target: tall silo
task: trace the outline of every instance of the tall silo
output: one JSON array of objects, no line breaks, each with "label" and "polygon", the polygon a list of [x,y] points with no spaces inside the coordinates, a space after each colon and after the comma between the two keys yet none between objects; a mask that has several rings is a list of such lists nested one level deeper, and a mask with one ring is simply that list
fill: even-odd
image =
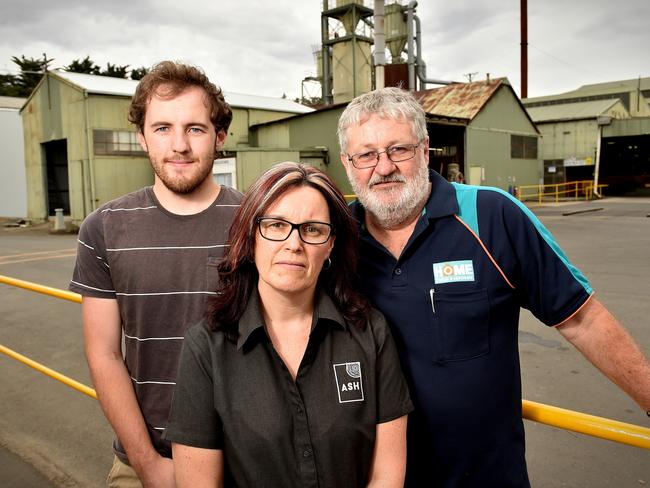
[{"label": "tall silo", "polygon": [[384,20],[385,36],[385,42],[391,56],[391,62],[385,66],[385,86],[399,86],[408,87],[408,66],[402,56],[406,46],[408,37],[407,32],[407,23],[404,8],[400,3],[395,2],[385,6],[385,16]]},{"label": "tall silo", "polygon": [[[363,0],[336,0],[336,7],[329,9],[329,1],[323,1],[322,23],[323,35],[323,74],[324,78],[323,89],[323,98],[325,102],[339,103],[349,101],[355,97],[372,89],[372,71],[371,48],[373,42],[371,38],[357,33],[357,28],[361,22],[373,15],[373,10],[363,5]],[[344,35],[336,35],[330,39],[327,19],[335,19],[341,22],[345,30]],[[331,77],[331,86],[329,82],[328,72]]]}]

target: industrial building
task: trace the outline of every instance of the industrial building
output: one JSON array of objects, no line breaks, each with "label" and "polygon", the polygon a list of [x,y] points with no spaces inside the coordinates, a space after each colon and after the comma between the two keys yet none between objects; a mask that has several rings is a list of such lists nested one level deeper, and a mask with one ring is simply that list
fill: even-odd
[{"label": "industrial building", "polygon": [[0,96],[0,145],[3,149],[2,168],[2,178],[0,178],[0,217],[23,219],[27,218],[27,200],[26,181],[23,144],[19,143],[22,139],[22,123],[19,110],[26,100],[22,98]]},{"label": "industrial building", "polygon": [[544,183],[551,184],[582,180],[592,180],[598,184],[606,184],[605,194],[622,194],[650,190],[650,78],[633,79],[586,85],[572,91],[560,94],[526,99],[522,102],[542,135],[539,151],[544,167]]},{"label": "industrial building", "polygon": [[[265,170],[279,161],[302,161],[318,167],[329,173],[346,194],[351,192],[340,158],[336,130],[338,119],[348,102],[356,96],[381,86],[403,86],[413,91],[427,114],[430,142],[430,167],[449,179],[510,190],[517,185],[539,184],[542,178],[542,166],[538,154],[538,131],[506,79],[502,78],[465,83],[428,79],[422,58],[420,22],[415,11],[416,1],[408,4],[376,2],[374,11],[361,0],[338,0],[333,2],[324,1],[321,16],[322,42],[317,50],[317,76],[308,78],[322,85],[322,104],[318,110],[284,99],[224,93],[234,115],[223,157],[214,162],[214,176],[217,181],[244,190]],[[128,105],[137,85],[136,81],[54,70],[47,72],[21,109],[24,128],[28,218],[32,220],[47,219],[58,207],[76,223],[105,202],[153,182],[150,164],[138,144],[135,129],[127,121]],[[438,88],[426,89],[429,84],[443,85]],[[388,63],[384,58],[386,52],[391,55]]]},{"label": "industrial building", "polygon": [[[501,78],[470,83],[454,84],[414,93],[425,110],[430,141],[429,166],[447,178],[472,184],[496,186],[506,190],[521,184],[538,184],[541,177],[541,164],[537,154],[539,133],[506,78]],[[325,156],[320,164],[346,194],[351,191],[340,157],[336,130],[338,119],[346,104],[342,102],[317,111],[280,120],[252,126],[249,152],[276,150],[287,148],[308,153],[325,152]],[[265,168],[271,166],[274,161],[266,160]]]},{"label": "industrial building", "polygon": [[[30,220],[43,220],[54,214],[57,207],[78,224],[94,209],[108,201],[136,189],[153,183],[153,174],[148,160],[137,141],[136,130],[127,120],[128,107],[138,81],[75,73],[55,70],[46,73],[21,109],[25,146],[25,166],[27,182],[27,214]],[[237,148],[248,146],[248,129],[252,125],[314,110],[289,100],[224,92],[225,97],[233,110],[233,119],[225,147],[226,156],[232,155]],[[221,182],[237,186],[237,179],[244,180],[246,175],[237,172],[233,158],[215,161],[215,178]]]}]

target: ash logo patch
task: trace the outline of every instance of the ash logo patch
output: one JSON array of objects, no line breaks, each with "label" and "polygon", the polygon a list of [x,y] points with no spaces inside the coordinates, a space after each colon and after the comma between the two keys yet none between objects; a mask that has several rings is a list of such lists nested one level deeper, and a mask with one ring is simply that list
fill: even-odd
[{"label": "ash logo patch", "polygon": [[364,400],[362,376],[360,362],[348,362],[333,365],[336,379],[339,403],[355,402]]}]

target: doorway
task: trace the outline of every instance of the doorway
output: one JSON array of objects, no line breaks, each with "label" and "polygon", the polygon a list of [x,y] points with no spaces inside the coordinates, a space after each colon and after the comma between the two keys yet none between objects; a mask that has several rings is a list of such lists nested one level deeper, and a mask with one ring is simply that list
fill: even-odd
[{"label": "doorway", "polygon": [[45,176],[47,187],[47,210],[49,216],[54,216],[56,208],[62,208],[64,215],[70,215],[69,181],[68,176],[67,139],[62,139],[44,143],[42,144],[45,157],[46,172]]}]

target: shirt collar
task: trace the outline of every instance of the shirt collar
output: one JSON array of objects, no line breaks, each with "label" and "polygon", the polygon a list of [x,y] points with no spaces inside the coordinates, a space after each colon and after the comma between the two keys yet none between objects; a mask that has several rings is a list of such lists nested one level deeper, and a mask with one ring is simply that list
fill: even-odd
[{"label": "shirt collar", "polygon": [[[438,218],[456,214],[458,213],[458,206],[456,198],[456,193],[453,185],[436,172],[430,169],[429,172],[429,179],[431,183],[431,190],[423,211],[423,215],[430,219]],[[365,229],[365,210],[359,201],[356,200],[351,203],[351,208],[353,216],[359,223]]]},{"label": "shirt collar", "polygon": [[[244,311],[239,321],[238,326],[239,336],[237,342],[237,349],[239,350],[246,344],[255,337],[261,337],[262,332],[255,332],[261,329],[263,332],[265,325],[261,309],[261,304],[258,292],[256,288],[251,295]],[[317,325],[328,323],[344,330],[348,327],[342,315],[330,297],[318,287],[316,293],[313,319],[312,320],[312,333]]]}]

